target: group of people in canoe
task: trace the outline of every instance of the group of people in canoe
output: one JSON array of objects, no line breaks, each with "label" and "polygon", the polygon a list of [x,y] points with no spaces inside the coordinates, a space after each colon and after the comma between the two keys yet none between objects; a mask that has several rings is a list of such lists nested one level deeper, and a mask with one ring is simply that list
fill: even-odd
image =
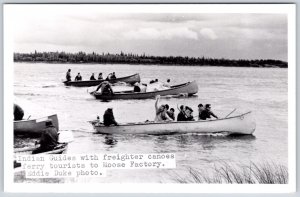
[{"label": "group of people in canoe", "polygon": [[[90,75],[90,80],[100,80],[104,80],[102,72],[101,74],[100,72],[97,79],[96,79],[94,73],[92,73],[91,77]],[[111,72],[113,73],[109,73],[105,80],[112,80],[117,78],[115,72]],[[71,76],[71,69],[68,69],[67,73],[66,74],[66,81],[72,81]],[[78,73],[75,78],[74,81],[82,81],[82,77],[80,73]]]},{"label": "group of people in canoe", "polygon": [[[170,111],[169,109],[169,105],[167,104],[161,105],[158,108],[158,104],[160,96],[156,96],[155,108],[155,112],[156,112],[154,121],[158,122],[165,121],[175,121],[175,114],[174,116],[175,111],[174,108],[170,108]],[[187,106],[181,105],[179,109],[178,108],[179,112],[177,116],[177,121],[194,121],[193,110],[191,107]],[[199,104],[198,107],[198,120],[205,120],[209,119],[213,117],[217,119],[219,118],[211,111],[211,106],[210,104],[206,104],[204,108],[203,104]]]},{"label": "group of people in canoe", "polygon": [[[163,104],[159,106],[158,104],[160,97],[161,96],[157,96],[156,98],[155,105],[155,115],[154,122],[161,122],[176,121],[175,118],[175,110],[174,108],[170,108],[168,104]],[[179,112],[177,116],[177,121],[195,121],[195,117],[193,115],[193,110],[191,107],[187,106],[181,105],[179,109],[178,108]],[[217,116],[212,112],[210,103],[205,105],[204,107],[203,104],[199,104],[198,107],[198,120],[205,120],[210,119],[213,117],[217,119],[218,119],[218,116]],[[109,107],[104,113],[103,118],[103,123],[105,126],[109,126],[113,125],[117,126],[119,125],[115,119],[114,115],[113,114],[113,108]],[[100,122],[100,118],[98,116],[97,121]]]}]

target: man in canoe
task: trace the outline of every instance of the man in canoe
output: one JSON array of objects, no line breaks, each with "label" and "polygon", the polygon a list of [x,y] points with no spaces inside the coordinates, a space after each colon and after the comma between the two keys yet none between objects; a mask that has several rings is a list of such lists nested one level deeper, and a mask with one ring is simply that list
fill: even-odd
[{"label": "man in canoe", "polygon": [[79,72],[78,75],[75,77],[75,81],[82,81],[82,78]]},{"label": "man in canoe", "polygon": [[113,94],[113,91],[111,85],[108,81],[103,81],[103,82],[99,84],[96,90],[96,91],[100,90],[102,95],[109,95]]},{"label": "man in canoe", "polygon": [[39,148],[36,149],[31,153],[34,154],[50,151],[54,149],[58,144],[58,133],[57,129],[53,126],[52,121],[53,120],[47,120],[45,124],[46,124],[46,128],[42,131],[42,135],[39,142],[36,142],[36,144],[40,144]]},{"label": "man in canoe", "polygon": [[177,116],[177,121],[185,121],[186,117],[185,116],[185,109],[184,105],[181,105],[179,110],[180,110]]},{"label": "man in canoe", "polygon": [[171,108],[171,109],[167,111],[168,116],[173,120],[175,120],[175,112],[174,108]]},{"label": "man in canoe", "polygon": [[90,78],[90,80],[96,80],[95,75],[94,77],[94,73],[93,72]]},{"label": "man in canoe", "polygon": [[102,73],[99,73],[98,78],[98,80],[103,80],[103,78]]},{"label": "man in canoe", "polygon": [[116,79],[117,78],[115,74],[115,72],[113,72],[110,78],[111,79]]},{"label": "man in canoe", "polygon": [[198,120],[201,120],[200,117],[201,117],[201,113],[204,111],[204,107],[203,104],[200,103],[198,106]]},{"label": "man in canoe", "polygon": [[158,107],[158,102],[160,98],[160,95],[159,95],[156,97],[155,108],[156,113],[154,121],[156,122],[167,121],[172,121],[172,119],[168,116],[167,111],[167,109],[165,105],[160,105],[162,106]]},{"label": "man in canoe", "polygon": [[194,121],[194,118],[192,114],[193,112],[192,108],[191,108],[187,106],[185,108],[185,120],[183,121]]},{"label": "man in canoe", "polygon": [[66,74],[66,79],[67,81],[71,81],[71,69],[68,69],[68,70]]},{"label": "man in canoe", "polygon": [[212,118],[210,117],[212,116],[217,119],[219,118],[211,111],[211,106],[210,104],[206,104],[205,107],[205,109],[201,112],[200,116],[199,116],[201,120],[204,120]]},{"label": "man in canoe", "polygon": [[113,109],[112,108],[108,108],[105,112],[103,116],[104,125],[107,126],[113,125],[118,126],[118,124],[115,120],[113,113]]},{"label": "man in canoe", "polygon": [[23,110],[19,105],[15,104],[14,105],[14,109],[13,107],[14,111],[14,119],[15,121],[22,120],[24,115],[24,111]]}]

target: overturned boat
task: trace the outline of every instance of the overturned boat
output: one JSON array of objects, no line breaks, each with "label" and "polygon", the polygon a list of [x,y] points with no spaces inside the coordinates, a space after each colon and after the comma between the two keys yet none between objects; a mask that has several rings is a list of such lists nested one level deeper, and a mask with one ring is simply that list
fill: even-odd
[{"label": "overturned boat", "polygon": [[113,94],[105,95],[101,94],[100,92],[94,91],[89,94],[93,95],[96,99],[106,100],[121,99],[143,99],[154,98],[158,95],[162,96],[175,95],[184,95],[191,96],[197,93],[198,91],[198,86],[195,80],[191,82],[186,83],[173,86],[167,89],[154,91],[141,93],[142,92],[133,92],[133,90],[129,91],[115,92]]},{"label": "overturned boat", "polygon": [[256,127],[256,123],[252,116],[251,111],[243,114],[235,116],[225,118],[221,119],[207,120],[191,121],[187,121],[155,122],[149,122],[151,121],[134,123],[120,124],[117,126],[105,126],[97,121],[90,121],[94,128],[96,133],[107,134],[152,134],[156,135],[163,134],[188,133],[216,133],[225,132],[229,134],[251,134],[255,131]]},{"label": "overturned boat", "polygon": [[14,132],[15,134],[32,135],[41,135],[42,131],[46,128],[46,121],[50,119],[52,120],[52,123],[55,128],[59,131],[59,126],[58,119],[56,114],[55,114],[53,115],[52,115],[36,119],[14,121]]},{"label": "overturned boat", "polygon": [[110,83],[124,82],[132,85],[137,82],[140,82],[140,77],[138,73],[128,76],[114,79],[106,80],[95,80],[77,81],[64,81],[63,83],[67,86],[85,87],[96,86],[100,84],[100,83],[104,81],[108,81]]}]

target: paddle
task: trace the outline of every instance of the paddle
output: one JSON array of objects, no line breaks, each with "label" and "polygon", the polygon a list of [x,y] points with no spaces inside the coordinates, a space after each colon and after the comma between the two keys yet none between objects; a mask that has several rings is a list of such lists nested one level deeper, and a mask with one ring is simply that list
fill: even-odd
[{"label": "paddle", "polygon": [[236,108],[233,109],[235,110],[233,110],[226,116],[224,117],[226,118],[230,115],[235,111],[236,111]]},{"label": "paddle", "polygon": [[31,116],[30,114],[28,118],[27,119],[28,121]]}]

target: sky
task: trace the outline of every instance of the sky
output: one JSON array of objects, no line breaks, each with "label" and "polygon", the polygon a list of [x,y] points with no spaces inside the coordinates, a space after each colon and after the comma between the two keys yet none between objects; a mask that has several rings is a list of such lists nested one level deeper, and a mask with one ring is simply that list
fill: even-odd
[{"label": "sky", "polygon": [[70,5],[24,5],[14,7],[12,17],[8,19],[13,28],[14,52],[20,52],[25,53],[37,51],[39,52],[62,51],[75,53],[81,51],[88,53],[94,52],[99,53],[121,53],[119,52],[160,56],[180,56],[237,59],[274,59],[287,61],[287,46],[288,38],[286,14],[258,13],[209,13],[169,12],[135,12],[114,11],[109,12],[99,5],[74,6]]}]

